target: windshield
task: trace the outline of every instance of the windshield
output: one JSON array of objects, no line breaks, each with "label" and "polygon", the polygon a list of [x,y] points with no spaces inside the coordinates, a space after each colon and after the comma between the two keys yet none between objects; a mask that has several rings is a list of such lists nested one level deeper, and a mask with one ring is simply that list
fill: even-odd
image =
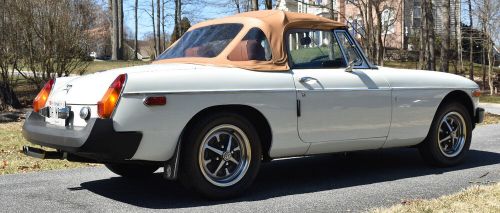
[{"label": "windshield", "polygon": [[157,58],[157,60],[187,57],[203,57],[208,58],[215,57],[221,53],[240,31],[244,25],[240,24],[219,24],[199,28],[185,33],[177,43],[172,47],[168,49]]}]

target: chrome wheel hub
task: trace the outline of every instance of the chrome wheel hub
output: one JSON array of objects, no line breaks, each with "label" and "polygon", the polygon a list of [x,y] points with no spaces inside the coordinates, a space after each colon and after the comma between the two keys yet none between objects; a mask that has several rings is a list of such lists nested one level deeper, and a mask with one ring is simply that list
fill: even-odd
[{"label": "chrome wheel hub", "polygon": [[454,157],[458,155],[462,150],[465,144],[466,137],[467,131],[465,121],[462,115],[457,112],[450,112],[444,116],[441,121],[439,126],[438,137],[438,145],[442,154],[447,157]]},{"label": "chrome wheel hub", "polygon": [[245,133],[239,128],[233,125],[224,124],[215,127],[208,132],[203,139],[199,149],[199,165],[202,173],[206,180],[215,185],[221,187],[225,187],[233,185],[242,179],[248,170],[251,158],[251,152],[249,140]]}]

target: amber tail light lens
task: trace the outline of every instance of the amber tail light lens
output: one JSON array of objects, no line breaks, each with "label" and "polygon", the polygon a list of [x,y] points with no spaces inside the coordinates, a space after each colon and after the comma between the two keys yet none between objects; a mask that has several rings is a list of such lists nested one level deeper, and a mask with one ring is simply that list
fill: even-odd
[{"label": "amber tail light lens", "polygon": [[55,82],[54,79],[50,79],[44,86],[41,91],[40,91],[36,97],[33,102],[33,110],[34,112],[38,112],[44,107],[45,107],[47,100]]},{"label": "amber tail light lens", "polygon": [[121,92],[125,83],[127,78],[127,74],[121,74],[116,78],[106,92],[102,99],[98,103],[97,105],[98,109],[98,114],[100,118],[110,118],[117,104],[121,94]]}]

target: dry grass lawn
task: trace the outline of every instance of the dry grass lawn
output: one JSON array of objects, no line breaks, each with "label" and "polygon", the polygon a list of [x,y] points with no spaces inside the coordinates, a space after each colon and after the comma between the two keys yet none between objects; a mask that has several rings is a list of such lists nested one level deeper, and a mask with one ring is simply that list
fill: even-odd
[{"label": "dry grass lawn", "polygon": [[28,145],[29,143],[22,137],[21,130],[23,122],[11,122],[9,123],[0,123],[0,175],[18,173],[23,173],[33,171],[49,170],[90,166],[94,166],[95,164],[76,163],[63,160],[43,160],[25,156],[21,151],[23,145]]},{"label": "dry grass lawn", "polygon": [[89,65],[86,70],[86,74],[91,73],[113,69],[120,68],[121,68],[144,65],[150,64],[152,62],[138,61],[94,61],[89,64]]},{"label": "dry grass lawn", "polygon": [[455,194],[443,196],[439,198],[427,200],[415,200],[407,201],[397,205],[387,208],[380,208],[371,210],[371,212],[377,213],[396,212],[440,212],[486,212],[484,213],[493,212],[500,212],[500,182],[492,185],[472,186]]},{"label": "dry grass lawn", "polygon": [[500,115],[493,114],[489,113],[486,113],[485,116],[483,123],[481,123],[481,125],[492,124],[500,124]]},{"label": "dry grass lawn", "polygon": [[485,95],[483,94],[479,99],[481,103],[500,103],[500,95],[495,95],[491,96],[489,95]]}]

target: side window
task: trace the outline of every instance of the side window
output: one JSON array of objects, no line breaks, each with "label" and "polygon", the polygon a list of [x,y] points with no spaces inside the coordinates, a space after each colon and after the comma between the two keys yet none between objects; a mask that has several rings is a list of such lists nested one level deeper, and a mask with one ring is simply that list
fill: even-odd
[{"label": "side window", "polygon": [[293,30],[287,34],[289,54],[293,68],[330,68],[347,67],[339,45],[332,31],[310,30]]},{"label": "side window", "polygon": [[239,43],[228,56],[228,59],[232,61],[247,61],[251,60],[264,61],[271,61],[272,55],[270,45],[268,40],[263,32],[258,28],[252,28]]},{"label": "side window", "polygon": [[355,45],[349,38],[346,31],[337,31],[336,33],[339,40],[340,45],[342,45],[342,48],[345,50],[346,60],[348,63],[352,61],[354,66],[360,66],[364,63],[361,56],[357,50]]}]

